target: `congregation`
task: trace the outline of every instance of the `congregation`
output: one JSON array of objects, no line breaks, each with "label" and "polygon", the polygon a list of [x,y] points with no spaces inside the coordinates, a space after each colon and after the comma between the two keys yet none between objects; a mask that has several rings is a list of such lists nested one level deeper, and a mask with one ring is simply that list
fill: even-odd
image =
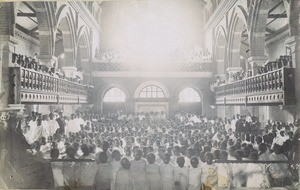
[{"label": "congregation", "polygon": [[35,158],[46,162],[50,160],[53,177],[53,185],[57,187],[68,186],[92,187],[96,189],[166,189],[198,189],[202,188],[217,189],[229,189],[233,187],[279,187],[293,185],[299,181],[298,169],[296,164],[299,160],[299,122],[294,124],[275,121],[269,121],[263,127],[256,117],[236,114],[231,118],[210,118],[182,112],[178,112],[173,119],[166,119],[165,113],[149,113],[125,114],[121,112],[110,114],[100,114],[89,112],[79,112],[71,115],[69,120],[62,112],[43,115],[33,112],[21,125],[21,129],[30,147],[27,151]]}]

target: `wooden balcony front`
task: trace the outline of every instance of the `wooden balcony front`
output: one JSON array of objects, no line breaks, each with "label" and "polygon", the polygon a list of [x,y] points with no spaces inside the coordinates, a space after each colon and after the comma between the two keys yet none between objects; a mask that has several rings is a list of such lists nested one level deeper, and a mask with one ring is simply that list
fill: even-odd
[{"label": "wooden balcony front", "polygon": [[60,78],[52,76],[46,73],[23,67],[16,66],[14,67],[10,67],[10,103],[13,104],[34,103],[38,103],[40,104],[44,103],[51,104],[61,103],[70,104],[80,104],[89,103],[89,96],[90,92],[94,87],[86,84],[82,84],[65,79]]},{"label": "wooden balcony front", "polygon": [[291,105],[295,103],[295,83],[294,68],[283,68],[285,67],[278,69],[261,74],[241,80],[230,83],[225,84],[215,87],[215,104],[220,105]]}]

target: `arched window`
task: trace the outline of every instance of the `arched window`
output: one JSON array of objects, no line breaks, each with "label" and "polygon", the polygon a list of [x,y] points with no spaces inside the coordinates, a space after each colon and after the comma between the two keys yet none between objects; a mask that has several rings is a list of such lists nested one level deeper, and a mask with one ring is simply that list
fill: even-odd
[{"label": "arched window", "polygon": [[165,95],[162,89],[159,87],[155,85],[149,85],[147,86],[141,90],[139,94],[139,98],[165,98]]},{"label": "arched window", "polygon": [[190,87],[183,89],[179,94],[179,102],[184,102],[182,103],[186,102],[188,103],[195,102],[201,102],[201,98],[198,92],[197,91]]},{"label": "arched window", "polygon": [[103,100],[105,102],[125,102],[126,97],[124,93],[120,88],[115,87],[113,88],[112,88],[108,91],[105,93]]}]

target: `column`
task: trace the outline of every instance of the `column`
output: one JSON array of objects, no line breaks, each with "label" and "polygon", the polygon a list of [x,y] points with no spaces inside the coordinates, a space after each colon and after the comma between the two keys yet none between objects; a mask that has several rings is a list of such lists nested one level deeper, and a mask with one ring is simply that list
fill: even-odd
[{"label": "column", "polygon": [[12,61],[12,53],[14,53],[16,44],[17,44],[17,40],[13,36],[7,35],[0,35],[0,72],[2,76],[0,79],[0,101],[1,101],[0,105],[0,109],[6,108],[8,106],[9,100],[9,90],[10,86],[9,75],[9,66],[13,66]]},{"label": "column", "polygon": [[300,62],[300,37],[298,36],[293,36],[289,38],[285,41],[287,47],[290,48],[291,53],[292,57],[292,65],[294,69],[295,67],[295,91],[296,103],[295,116],[294,121],[300,118],[300,83],[296,81],[300,81],[300,66],[298,65]]}]

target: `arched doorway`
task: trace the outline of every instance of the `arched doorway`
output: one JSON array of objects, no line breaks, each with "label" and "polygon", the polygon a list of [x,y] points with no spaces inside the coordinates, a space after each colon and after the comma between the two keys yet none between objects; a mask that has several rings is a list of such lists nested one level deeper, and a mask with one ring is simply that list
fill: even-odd
[{"label": "arched doorway", "polygon": [[111,113],[124,112],[126,108],[124,107],[126,106],[125,103],[127,98],[125,93],[120,87],[114,86],[109,88],[105,91],[104,92],[102,98],[102,112],[105,113]]},{"label": "arched doorway", "polygon": [[170,96],[169,90],[167,88],[164,84],[158,81],[146,81],[138,86],[134,93],[135,105],[135,113],[160,113],[164,112],[164,113],[168,118],[169,112],[169,104],[168,100]]},{"label": "arched doorway", "polygon": [[189,86],[182,89],[181,90],[178,94],[178,96],[179,110],[189,113],[200,115],[202,114],[202,93],[197,89],[193,87]]}]

